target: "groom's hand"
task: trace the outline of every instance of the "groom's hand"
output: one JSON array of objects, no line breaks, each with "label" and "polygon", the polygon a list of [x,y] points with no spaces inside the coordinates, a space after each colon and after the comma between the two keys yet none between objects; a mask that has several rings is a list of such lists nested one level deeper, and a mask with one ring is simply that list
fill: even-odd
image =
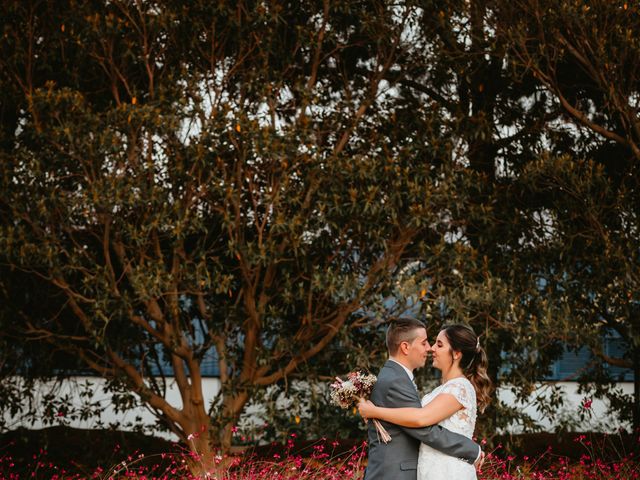
[{"label": "groom's hand", "polygon": [[360,397],[357,408],[358,408],[359,413],[363,419],[366,425],[368,423],[368,419],[363,413],[361,409],[361,406],[366,403],[366,402],[365,398],[361,397]]},{"label": "groom's hand", "polygon": [[483,464],[484,464],[485,458],[485,453],[481,450],[478,458],[474,464],[475,470],[479,473],[481,473]]},{"label": "groom's hand", "polygon": [[358,404],[358,409],[360,414],[365,421],[365,423],[367,422],[369,417],[372,412],[371,409],[376,406],[372,403],[372,402],[361,397]]}]

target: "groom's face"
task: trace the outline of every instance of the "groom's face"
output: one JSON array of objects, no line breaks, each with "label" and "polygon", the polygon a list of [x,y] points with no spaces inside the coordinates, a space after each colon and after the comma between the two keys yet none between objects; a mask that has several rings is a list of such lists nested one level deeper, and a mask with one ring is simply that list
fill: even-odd
[{"label": "groom's face", "polygon": [[426,362],[428,353],[431,348],[428,341],[426,329],[420,328],[416,330],[417,335],[411,343],[409,343],[407,361],[411,364],[411,368],[414,369],[424,367]]}]

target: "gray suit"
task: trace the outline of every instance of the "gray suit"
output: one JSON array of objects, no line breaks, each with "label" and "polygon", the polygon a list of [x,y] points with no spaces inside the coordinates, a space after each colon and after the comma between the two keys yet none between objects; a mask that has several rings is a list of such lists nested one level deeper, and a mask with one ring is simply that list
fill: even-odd
[{"label": "gray suit", "polygon": [[[368,428],[368,464],[365,475],[365,480],[416,480],[419,446],[421,442],[448,455],[458,457],[472,464],[477,458],[480,451],[479,445],[462,435],[454,433],[438,425],[420,428],[407,428],[380,421],[393,439],[387,444],[378,441],[375,428],[370,421]],[[375,405],[385,407],[421,407],[421,401],[413,384],[403,367],[390,359],[385,364],[379,374],[370,398]]]}]

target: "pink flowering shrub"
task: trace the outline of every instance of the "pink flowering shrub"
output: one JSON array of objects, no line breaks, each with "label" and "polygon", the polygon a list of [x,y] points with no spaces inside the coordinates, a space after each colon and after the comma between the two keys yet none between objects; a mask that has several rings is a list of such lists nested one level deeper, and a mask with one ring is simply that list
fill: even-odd
[{"label": "pink flowering shrub", "polygon": [[[255,480],[267,478],[271,480],[314,480],[363,479],[367,454],[366,442],[345,448],[344,443],[322,439],[314,443],[306,444],[298,441],[295,434],[291,434],[284,444],[274,444],[269,448],[247,450],[240,454],[215,456],[216,470],[200,477],[195,477],[190,473],[189,464],[198,460],[198,456],[188,452],[181,452],[146,455],[137,452],[125,456],[121,462],[107,466],[91,467],[75,462],[64,467],[49,459],[46,451],[42,450],[31,459],[30,466],[18,465],[4,449],[0,449],[0,480],[36,479],[58,480],[83,479],[108,479],[165,480],[182,479]],[[594,445],[582,434],[574,439],[586,451],[579,460],[571,460],[565,456],[555,454],[550,447],[547,451],[535,457],[516,457],[502,452],[501,446],[488,453],[484,468],[478,476],[479,480],[629,480],[640,479],[640,463],[634,453],[621,452],[616,460],[604,460],[597,455],[599,451],[604,452],[601,445]]]},{"label": "pink flowering shrub", "polygon": [[[640,479],[640,464],[632,456],[613,462],[607,462],[585,455],[577,463],[569,461],[568,457],[556,456],[549,453],[547,457],[529,458],[525,457],[521,459],[511,456],[504,458],[499,457],[493,454],[489,454],[479,478],[481,480],[585,480],[589,479],[596,480],[625,480]],[[540,465],[552,463],[547,468]]]}]

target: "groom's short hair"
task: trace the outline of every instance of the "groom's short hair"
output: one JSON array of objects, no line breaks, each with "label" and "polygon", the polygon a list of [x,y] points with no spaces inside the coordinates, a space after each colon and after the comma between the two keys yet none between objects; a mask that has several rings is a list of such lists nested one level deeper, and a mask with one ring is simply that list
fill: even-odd
[{"label": "groom's short hair", "polygon": [[407,342],[411,343],[418,335],[417,329],[426,329],[426,325],[421,321],[417,319],[408,317],[398,317],[390,320],[386,332],[386,343],[388,351],[390,355],[396,355],[402,342]]}]

